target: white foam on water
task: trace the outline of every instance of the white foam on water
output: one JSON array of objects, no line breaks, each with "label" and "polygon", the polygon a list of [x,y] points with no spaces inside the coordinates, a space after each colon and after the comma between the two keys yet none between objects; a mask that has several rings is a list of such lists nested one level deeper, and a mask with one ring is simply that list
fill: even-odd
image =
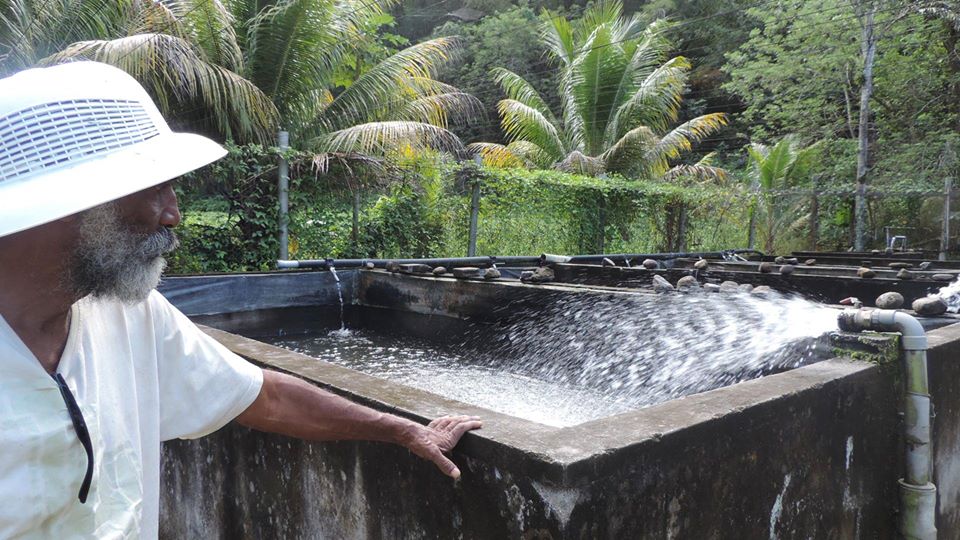
[{"label": "white foam on water", "polygon": [[555,427],[574,425],[798,366],[817,360],[818,338],[836,328],[836,310],[800,298],[774,295],[766,299],[747,294],[702,293],[687,295],[626,295],[564,298],[535,313],[515,314],[509,327],[497,329],[477,326],[460,344],[440,345],[412,338],[344,328],[318,336],[294,338],[288,335],[274,343],[347,367],[467,403]]},{"label": "white foam on water", "polygon": [[947,310],[952,313],[956,313],[960,312],[960,279],[959,279],[940,289],[938,293],[927,295],[930,296],[938,296],[948,305]]}]

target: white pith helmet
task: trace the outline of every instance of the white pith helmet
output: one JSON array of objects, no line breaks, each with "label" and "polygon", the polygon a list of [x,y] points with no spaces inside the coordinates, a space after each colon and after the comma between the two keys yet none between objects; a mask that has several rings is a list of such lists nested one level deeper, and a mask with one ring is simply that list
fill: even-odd
[{"label": "white pith helmet", "polygon": [[120,69],[101,63],[85,61],[23,71],[0,80],[0,237],[43,224],[162,183],[217,160],[227,153],[220,145],[200,135],[172,132],[149,96],[137,81]]}]

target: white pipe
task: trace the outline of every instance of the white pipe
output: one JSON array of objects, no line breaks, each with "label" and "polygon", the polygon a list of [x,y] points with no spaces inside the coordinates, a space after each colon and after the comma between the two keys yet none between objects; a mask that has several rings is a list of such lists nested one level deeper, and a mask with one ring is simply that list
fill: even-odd
[{"label": "white pipe", "polygon": [[893,331],[901,333],[905,379],[904,415],[905,421],[905,477],[899,480],[901,508],[900,532],[904,538],[911,540],[937,540],[937,530],[935,526],[936,486],[932,483],[931,434],[931,402],[929,390],[926,355],[927,341],[923,327],[915,318],[906,313],[894,310],[844,310],[837,319],[841,330],[858,332],[864,330]]}]

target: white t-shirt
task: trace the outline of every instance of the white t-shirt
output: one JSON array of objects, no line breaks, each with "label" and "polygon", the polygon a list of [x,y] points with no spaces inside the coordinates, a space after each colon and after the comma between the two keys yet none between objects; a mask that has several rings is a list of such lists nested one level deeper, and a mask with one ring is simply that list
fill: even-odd
[{"label": "white t-shirt", "polygon": [[262,371],[209,338],[154,290],[146,301],[130,307],[114,301],[83,299],[73,306],[68,340],[58,368],[80,406],[93,443],[95,468],[87,502],[82,505],[77,498],[87,465],[86,453],[76,434],[57,384],[5,321],[0,316],[0,538],[156,538],[158,531],[160,441],[196,437],[215,431],[244,411],[258,396],[262,383]]}]

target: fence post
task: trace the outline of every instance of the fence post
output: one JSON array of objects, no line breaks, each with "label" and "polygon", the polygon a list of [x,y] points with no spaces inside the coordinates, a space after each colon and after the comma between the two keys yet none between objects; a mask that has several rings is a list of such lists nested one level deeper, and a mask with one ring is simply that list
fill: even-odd
[{"label": "fence post", "polygon": [[940,250],[938,260],[942,261],[946,261],[950,243],[950,203],[952,187],[952,177],[945,177],[943,212],[942,225],[942,233],[940,245]]},{"label": "fence post", "polygon": [[289,147],[289,132],[280,130],[278,134],[278,144],[280,152],[278,168],[279,217],[278,215],[279,227],[279,259],[284,260],[289,259],[289,238],[288,234],[289,212],[289,201],[288,197],[289,191],[289,166],[285,155],[284,154]]},{"label": "fence post", "polygon": [[759,182],[758,180],[754,180],[751,186],[751,191],[750,200],[748,201],[749,207],[748,243],[748,249],[754,249],[756,236],[756,215],[758,203]]},{"label": "fence post", "polygon": [[478,155],[474,157],[474,162],[476,166],[476,171],[473,177],[470,222],[468,249],[467,256],[472,257],[476,256],[476,250],[478,227],[478,220],[480,201],[480,168],[482,165],[482,157]]},{"label": "fence post", "polygon": [[811,203],[810,222],[810,230],[809,247],[810,251],[816,251],[818,242],[819,230],[819,195],[818,191],[820,187],[820,176],[813,176],[813,187]]}]

